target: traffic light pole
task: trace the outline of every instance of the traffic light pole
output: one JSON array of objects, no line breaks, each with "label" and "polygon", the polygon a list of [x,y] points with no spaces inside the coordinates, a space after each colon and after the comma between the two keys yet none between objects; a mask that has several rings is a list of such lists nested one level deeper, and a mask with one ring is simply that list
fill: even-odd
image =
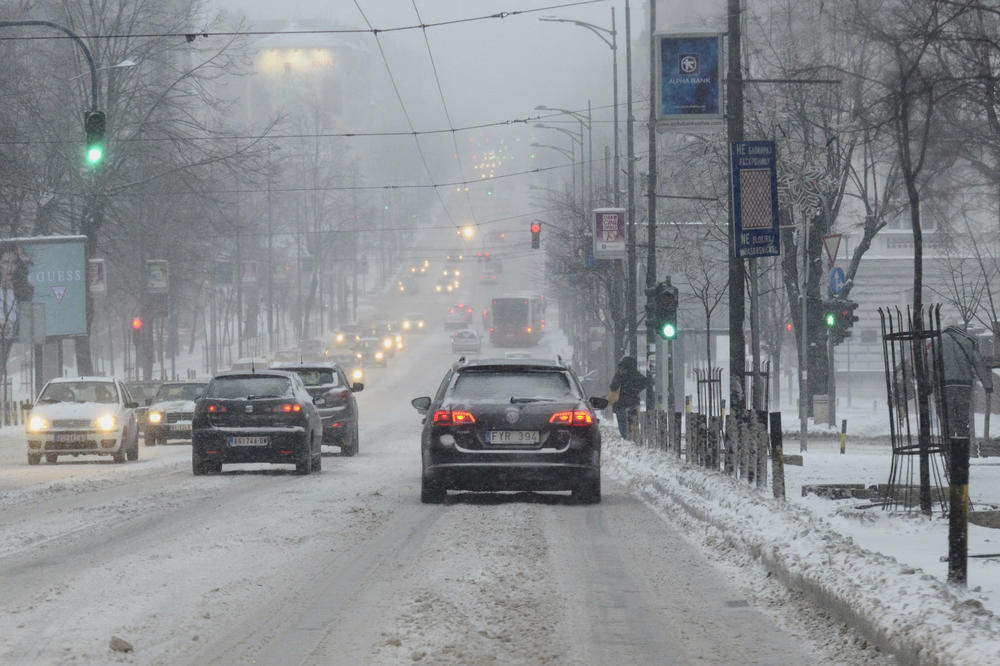
[{"label": "traffic light pole", "polygon": [[89,66],[91,77],[91,111],[97,111],[98,88],[97,69],[92,54],[86,45],[76,33],[69,29],[53,22],[42,20],[15,20],[13,21],[0,21],[0,28],[7,27],[36,26],[40,26],[52,28],[60,31],[69,36],[80,48],[84,54]]}]

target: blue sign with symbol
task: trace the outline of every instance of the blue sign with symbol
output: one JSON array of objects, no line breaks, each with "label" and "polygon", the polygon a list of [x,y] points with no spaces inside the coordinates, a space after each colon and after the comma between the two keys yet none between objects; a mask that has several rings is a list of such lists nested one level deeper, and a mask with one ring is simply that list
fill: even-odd
[{"label": "blue sign with symbol", "polygon": [[830,275],[830,291],[832,295],[837,296],[843,293],[846,283],[846,276],[844,270],[839,267],[832,267]]}]

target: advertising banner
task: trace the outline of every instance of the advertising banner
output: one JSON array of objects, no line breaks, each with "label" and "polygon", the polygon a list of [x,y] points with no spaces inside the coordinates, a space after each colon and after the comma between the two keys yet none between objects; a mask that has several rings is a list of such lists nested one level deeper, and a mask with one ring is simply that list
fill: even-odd
[{"label": "advertising banner", "polygon": [[169,283],[168,262],[165,260],[146,260],[146,290],[148,294],[166,294],[169,290]]},{"label": "advertising banner", "polygon": [[256,284],[257,280],[257,273],[258,265],[256,261],[245,261],[247,260],[241,262],[242,266],[241,280],[243,284]]},{"label": "advertising banner", "polygon": [[98,259],[88,259],[88,286],[91,294],[103,294],[107,292],[107,282],[105,268],[105,261],[102,257]]},{"label": "advertising banner", "polygon": [[597,259],[624,259],[626,252],[626,229],[625,210],[620,208],[603,208],[594,210],[593,256]]},{"label": "advertising banner", "polygon": [[233,284],[233,267],[231,262],[217,261],[215,265],[215,281],[218,286]]},{"label": "advertising banner", "polygon": [[735,233],[735,253],[739,259],[780,255],[780,240],[776,161],[776,147],[774,141],[744,141],[731,143],[732,186]]},{"label": "advertising banner", "polygon": [[714,34],[657,35],[657,103],[656,114],[658,127],[678,131],[717,131],[723,127],[723,77],[722,65],[723,49],[722,34]]},{"label": "advertising banner", "polygon": [[45,337],[79,336],[86,335],[87,281],[86,236],[54,236],[9,239],[0,241],[0,290],[2,305],[0,309],[0,336],[9,339],[17,337],[18,321],[21,307],[29,303],[44,305]]}]

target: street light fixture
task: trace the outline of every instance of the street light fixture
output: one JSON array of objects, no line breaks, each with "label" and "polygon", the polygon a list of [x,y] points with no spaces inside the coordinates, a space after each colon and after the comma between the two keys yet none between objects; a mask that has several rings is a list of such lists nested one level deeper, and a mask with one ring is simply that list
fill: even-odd
[{"label": "street light fixture", "polygon": [[[138,63],[130,59],[125,59],[117,64],[96,68],[95,71],[102,71],[111,69],[132,67],[137,65]],[[82,77],[89,73],[85,72],[69,78],[67,81],[72,81]]]}]

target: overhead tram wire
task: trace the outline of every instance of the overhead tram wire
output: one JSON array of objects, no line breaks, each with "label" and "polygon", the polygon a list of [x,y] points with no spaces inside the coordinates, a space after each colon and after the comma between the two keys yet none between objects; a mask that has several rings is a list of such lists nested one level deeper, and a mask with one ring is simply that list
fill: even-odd
[{"label": "overhead tram wire", "polygon": [[[422,31],[436,85],[448,125],[451,130],[450,134],[459,168],[460,175],[464,175],[465,171],[455,132],[454,124],[451,117],[445,97],[426,29]],[[474,225],[478,228],[479,222],[467,186],[464,192]],[[419,21],[423,24],[423,20],[421,16],[415,0],[411,0],[414,10]]]},{"label": "overhead tram wire", "polygon": [[[439,188],[434,182],[434,175],[430,168],[425,154],[421,145],[419,136],[415,134],[415,128],[400,92],[387,57],[377,31],[373,35],[401,110],[411,131],[414,132],[413,138],[419,155],[437,197],[447,217],[452,224],[457,226],[455,220],[444,199]],[[367,25],[372,26],[360,4],[360,0],[354,0],[355,5]]]},{"label": "overhead tram wire", "polygon": [[[605,2],[605,0],[576,0],[578,1],[538,8],[497,12],[493,14],[444,21],[428,24],[400,26],[391,28],[375,28],[370,25],[367,29],[353,28],[294,30],[284,31],[277,30],[245,31],[209,31],[203,30],[183,32],[141,33],[115,33],[91,35],[79,35],[83,39],[125,39],[148,38],[167,38],[174,37],[183,38],[188,42],[193,42],[196,38],[289,35],[371,34],[397,32],[447,26],[486,20],[504,19],[527,14]],[[0,36],[0,41],[68,39],[73,38],[66,35],[45,35],[31,36]]]}]

